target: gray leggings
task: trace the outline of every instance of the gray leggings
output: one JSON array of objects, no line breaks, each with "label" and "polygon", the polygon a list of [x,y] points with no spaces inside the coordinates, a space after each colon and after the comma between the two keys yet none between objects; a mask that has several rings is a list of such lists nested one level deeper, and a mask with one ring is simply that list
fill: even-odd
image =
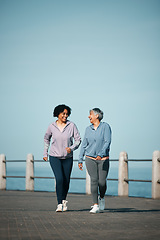
[{"label": "gray leggings", "polygon": [[93,201],[94,204],[98,203],[98,187],[99,189],[100,197],[103,198],[105,194],[107,188],[106,179],[108,174],[109,168],[109,159],[105,160],[93,160],[89,158],[86,157],[85,160],[87,170],[89,175],[90,175],[91,181],[91,190]]}]

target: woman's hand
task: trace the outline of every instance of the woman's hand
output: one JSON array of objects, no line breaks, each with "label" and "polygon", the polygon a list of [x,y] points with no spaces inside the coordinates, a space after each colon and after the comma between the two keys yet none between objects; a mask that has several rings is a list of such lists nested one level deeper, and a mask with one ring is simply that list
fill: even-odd
[{"label": "woman's hand", "polygon": [[99,155],[98,157],[97,155],[96,160],[101,160],[102,159]]},{"label": "woman's hand", "polygon": [[83,164],[81,163],[79,163],[78,166],[81,171],[83,171]]},{"label": "woman's hand", "polygon": [[43,160],[46,161],[49,159],[46,157],[44,157]]},{"label": "woman's hand", "polygon": [[67,146],[66,150],[68,154],[71,153],[71,149],[68,147]]}]

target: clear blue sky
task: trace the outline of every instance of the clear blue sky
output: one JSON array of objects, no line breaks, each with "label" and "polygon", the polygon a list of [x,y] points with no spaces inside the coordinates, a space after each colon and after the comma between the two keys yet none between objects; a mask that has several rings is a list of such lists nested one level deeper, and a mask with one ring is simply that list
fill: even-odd
[{"label": "clear blue sky", "polygon": [[[160,150],[160,38],[160,0],[154,0],[66,0],[0,0],[0,153],[6,154],[7,159],[25,159],[28,153],[33,153],[36,159],[41,159],[43,152],[43,137],[49,124],[53,121],[52,112],[55,106],[62,103],[69,105],[72,109],[71,121],[75,122],[83,138],[85,129],[89,124],[88,114],[90,108],[99,107],[105,112],[104,121],[108,122],[112,128],[111,158],[118,158],[121,151],[127,151],[130,158],[151,158],[154,150]],[[78,158],[79,150],[73,155]]]}]

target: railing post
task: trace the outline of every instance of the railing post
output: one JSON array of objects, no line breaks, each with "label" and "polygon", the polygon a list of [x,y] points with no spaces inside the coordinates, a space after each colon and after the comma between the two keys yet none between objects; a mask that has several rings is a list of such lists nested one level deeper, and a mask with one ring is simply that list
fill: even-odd
[{"label": "railing post", "polygon": [[31,191],[35,190],[34,189],[34,177],[33,179],[34,175],[34,158],[32,154],[28,154],[27,156],[26,165],[26,190]]},{"label": "railing post", "polygon": [[128,156],[126,152],[121,152],[119,156],[119,171],[118,188],[118,195],[121,196],[128,196],[128,191],[129,193],[128,189],[129,191],[128,182],[124,180],[126,179],[127,181],[128,177]]},{"label": "railing post", "polygon": [[160,198],[160,151],[155,151],[153,152],[152,161],[152,197],[153,199],[157,199]]},{"label": "railing post", "polygon": [[4,154],[1,154],[0,157],[0,190],[5,190],[6,188],[6,158]]},{"label": "railing post", "polygon": [[90,177],[86,168],[86,194],[91,194],[91,182]]}]

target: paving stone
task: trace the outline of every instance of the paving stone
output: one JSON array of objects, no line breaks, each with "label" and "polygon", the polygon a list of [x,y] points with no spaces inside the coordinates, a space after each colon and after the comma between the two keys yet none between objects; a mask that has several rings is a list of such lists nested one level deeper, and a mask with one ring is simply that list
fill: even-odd
[{"label": "paving stone", "polygon": [[31,240],[75,240],[84,239],[89,240],[106,239],[123,240],[127,239],[134,240],[145,240],[147,239],[160,240],[160,200],[156,200],[143,198],[120,197],[106,196],[106,208],[103,213],[93,214],[88,213],[92,204],[92,198],[90,195],[76,194],[68,194],[68,203],[69,211],[62,213],[55,213],[57,202],[55,193],[49,192],[38,192],[16,191],[0,191],[0,240]]}]

